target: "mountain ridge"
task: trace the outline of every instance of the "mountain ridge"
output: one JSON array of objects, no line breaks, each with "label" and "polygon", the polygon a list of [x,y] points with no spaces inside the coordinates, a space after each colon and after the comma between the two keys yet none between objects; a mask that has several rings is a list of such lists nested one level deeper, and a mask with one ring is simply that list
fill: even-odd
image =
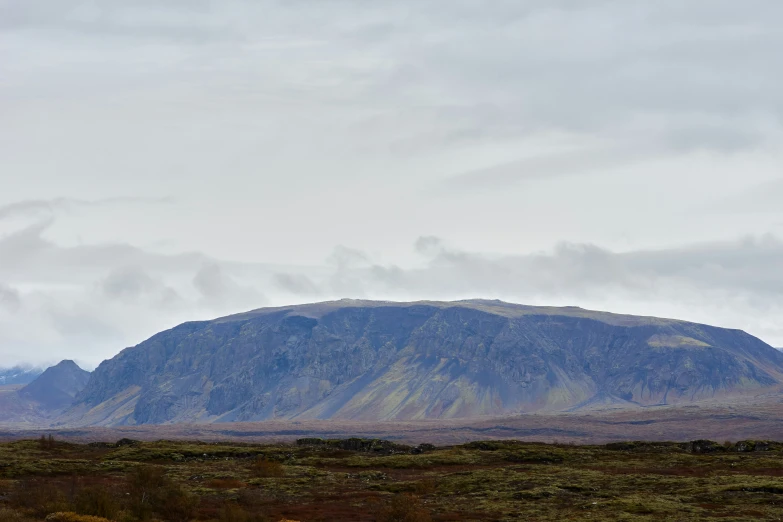
[{"label": "mountain ridge", "polygon": [[232,322],[276,312],[293,312],[306,317],[317,318],[332,310],[349,307],[375,308],[390,307],[398,308],[416,306],[430,306],[442,309],[453,308],[471,308],[511,317],[520,317],[526,315],[552,315],[590,318],[617,325],[649,322],[658,324],[677,323],[699,324],[672,318],[663,318],[652,316],[640,316],[602,311],[591,310],[576,306],[565,306],[561,307],[517,304],[495,299],[482,299],[478,298],[449,301],[420,300],[407,302],[344,298],[339,300],[274,307],[265,307],[217,318],[209,322]]},{"label": "mountain ridge", "polygon": [[116,425],[252,421],[271,419],[322,419],[389,420],[466,418],[540,411],[569,411],[616,405],[631,407],[683,403],[763,389],[783,383],[783,354],[745,332],[676,320],[596,312],[575,307],[537,307],[487,300],[398,302],[347,300],[260,309],[206,321],[185,323],[158,334],[102,363],[58,422],[63,425]]},{"label": "mountain ridge", "polygon": [[18,365],[13,367],[0,369],[0,385],[23,385],[28,384],[40,375],[45,369],[31,366]]}]

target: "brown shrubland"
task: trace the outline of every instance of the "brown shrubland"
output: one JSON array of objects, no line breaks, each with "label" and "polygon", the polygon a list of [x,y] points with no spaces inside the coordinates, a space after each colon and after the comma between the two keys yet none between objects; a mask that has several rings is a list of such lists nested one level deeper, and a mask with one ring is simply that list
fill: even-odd
[{"label": "brown shrubland", "polygon": [[768,441],[746,440],[721,444],[702,439],[685,443],[627,442],[585,446],[489,440],[438,448],[350,441],[344,445],[363,449],[333,449],[340,444],[311,442],[298,445],[278,444],[268,445],[164,441],[82,445],[59,441],[52,448],[42,447],[38,439],[0,444],[0,522],[39,522],[46,519],[65,522],[277,522],[283,520],[307,522],[420,522],[529,520],[559,522],[566,520],[627,520],[642,521],[671,520],[738,521],[783,518],[783,444]]}]

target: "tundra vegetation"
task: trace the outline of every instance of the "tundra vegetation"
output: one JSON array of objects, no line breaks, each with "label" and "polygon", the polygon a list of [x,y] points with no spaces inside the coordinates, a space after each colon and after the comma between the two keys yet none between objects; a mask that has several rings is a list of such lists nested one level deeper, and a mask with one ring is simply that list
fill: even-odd
[{"label": "tundra vegetation", "polygon": [[44,437],[0,444],[0,521],[173,521],[259,522],[264,521],[372,521],[387,522],[547,520],[718,520],[725,521],[776,520],[783,518],[783,444],[766,441],[660,443],[634,442],[597,445],[546,444],[514,441],[485,441],[442,447],[430,445],[408,446],[381,440],[359,439],[329,440],[303,439],[291,444],[256,444],[220,442],[166,441],[146,442],[124,439],[114,443],[77,444]]}]

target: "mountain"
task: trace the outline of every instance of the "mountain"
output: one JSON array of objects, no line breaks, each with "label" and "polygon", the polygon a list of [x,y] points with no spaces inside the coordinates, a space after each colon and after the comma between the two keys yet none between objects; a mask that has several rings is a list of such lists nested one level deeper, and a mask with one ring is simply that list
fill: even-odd
[{"label": "mountain", "polygon": [[91,373],[83,370],[71,360],[64,360],[56,365],[47,369],[37,378],[19,391],[20,396],[37,402],[47,409],[55,409],[67,407],[73,402],[75,396],[86,386]]},{"label": "mountain", "polygon": [[40,375],[44,371],[39,368],[16,366],[12,368],[0,369],[0,385],[8,385],[27,384],[31,382]]},{"label": "mountain", "polygon": [[483,300],[403,303],[344,300],[317,304],[262,309],[210,321],[186,323],[159,334],[101,364],[58,422],[63,425],[117,425],[264,420],[270,418],[381,420],[462,418],[536,411],[560,411],[621,405],[632,407],[693,402],[698,400],[747,393],[783,383],[783,354],[748,333],[675,320],[619,315],[576,308],[535,307]]},{"label": "mountain", "polygon": [[45,370],[26,386],[6,386],[0,393],[0,422],[8,423],[47,424],[63,410],[72,404],[76,394],[86,386],[90,373],[82,369],[72,361],[66,360]]}]

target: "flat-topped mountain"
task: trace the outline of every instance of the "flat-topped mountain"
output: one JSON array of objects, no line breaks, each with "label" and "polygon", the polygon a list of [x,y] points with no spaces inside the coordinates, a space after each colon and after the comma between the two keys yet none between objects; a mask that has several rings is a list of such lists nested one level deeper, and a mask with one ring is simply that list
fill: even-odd
[{"label": "flat-topped mountain", "polygon": [[459,418],[538,411],[559,411],[617,404],[631,406],[684,403],[720,396],[746,393],[783,383],[783,353],[744,332],[667,319],[610,314],[575,308],[534,307],[484,300],[403,303],[344,300],[332,302],[262,309],[205,322],[189,322],[162,333],[101,363],[60,422],[64,424],[95,424],[104,425],[261,420],[271,418],[382,420]]}]

